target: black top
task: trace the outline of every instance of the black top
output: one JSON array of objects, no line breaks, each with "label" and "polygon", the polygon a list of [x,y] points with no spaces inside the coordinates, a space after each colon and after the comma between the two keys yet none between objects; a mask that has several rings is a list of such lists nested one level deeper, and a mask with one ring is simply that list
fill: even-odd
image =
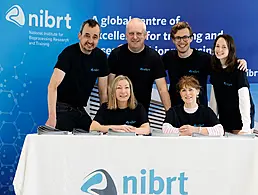
[{"label": "black top", "polygon": [[[239,101],[238,90],[243,87],[249,88],[249,83],[245,72],[242,71],[237,68],[237,64],[232,72],[230,72],[225,69],[221,69],[221,70],[217,72],[213,71],[210,78],[210,81],[214,88],[214,91],[217,104],[220,121],[226,131],[235,130],[241,130],[243,125],[242,123],[240,111],[239,106]],[[252,110],[254,108],[252,99],[250,95],[250,100]],[[250,94],[250,90],[249,93]]]},{"label": "black top", "polygon": [[128,44],[125,44],[117,48],[112,51],[108,59],[109,64],[111,73],[116,74],[116,76],[120,75],[124,75],[129,77],[132,82],[136,99],[142,104],[147,112],[149,107],[151,98],[152,86],[155,79],[161,78],[166,76],[165,70],[161,59],[158,53],[154,50],[145,45],[144,50],[139,53],[132,53],[128,48]]},{"label": "black top", "polygon": [[177,90],[176,86],[182,76],[195,76],[195,77],[199,82],[201,87],[201,91],[199,95],[200,104],[207,106],[208,105],[207,92],[207,78],[211,71],[211,55],[207,53],[193,49],[193,52],[189,57],[185,58],[179,58],[177,50],[171,50],[165,53],[162,58],[165,68],[168,72],[170,83],[169,91],[171,100],[171,105],[173,106],[181,104],[184,104],[180,97],[180,95],[177,91]]},{"label": "black top", "polygon": [[86,106],[89,96],[96,81],[97,77],[107,76],[109,73],[106,54],[98,48],[93,49],[90,55],[85,54],[80,50],[79,43],[76,43],[65,48],[58,57],[58,60],[55,67],[65,72],[66,73],[64,79],[58,87],[57,96],[57,101],[69,104],[73,106]]},{"label": "black top", "polygon": [[166,117],[164,123],[169,123],[174,127],[179,128],[184,125],[189,125],[199,127],[211,127],[216,125],[220,123],[214,112],[208,107],[202,106],[204,105],[199,105],[199,106],[196,112],[190,114],[186,112],[185,113],[184,106],[182,105],[178,105],[169,109],[166,113]]},{"label": "black top", "polygon": [[139,103],[136,107],[136,108],[132,110],[133,109],[128,108],[122,109],[111,110],[107,108],[107,103],[103,103],[105,104],[102,104],[97,113],[94,119],[96,121],[102,125],[129,125],[133,126],[137,128],[141,126],[143,124],[148,122],[148,120],[146,112],[143,106]]}]

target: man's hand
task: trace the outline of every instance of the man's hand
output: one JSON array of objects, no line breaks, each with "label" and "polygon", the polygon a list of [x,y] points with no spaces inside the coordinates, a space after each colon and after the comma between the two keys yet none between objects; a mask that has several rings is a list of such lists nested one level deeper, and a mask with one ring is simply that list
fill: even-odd
[{"label": "man's hand", "polygon": [[242,59],[238,59],[237,62],[239,63],[238,68],[240,70],[247,72],[248,68],[247,70],[247,64],[246,60]]},{"label": "man's hand", "polygon": [[56,126],[56,118],[54,117],[49,117],[45,124],[47,126],[49,126],[55,128]]}]

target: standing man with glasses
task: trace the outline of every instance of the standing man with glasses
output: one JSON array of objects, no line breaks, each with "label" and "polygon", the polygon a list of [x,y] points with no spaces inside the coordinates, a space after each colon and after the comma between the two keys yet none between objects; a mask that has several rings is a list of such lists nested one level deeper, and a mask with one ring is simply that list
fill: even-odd
[{"label": "standing man with glasses", "polygon": [[152,87],[155,80],[157,87],[163,105],[167,111],[170,107],[170,100],[166,81],[165,79],[166,75],[163,63],[158,53],[154,50],[144,44],[144,42],[147,36],[146,25],[141,19],[137,18],[132,18],[128,23],[126,27],[126,33],[127,43],[113,50],[108,58],[108,62],[110,69],[109,82],[109,86],[115,77],[115,76],[122,75],[128,76],[132,82],[134,89],[136,99],[143,105],[147,113],[149,108],[151,97],[152,91]]},{"label": "standing man with glasses", "polygon": [[72,131],[75,128],[79,128],[88,131],[92,120],[84,108],[87,104],[88,99],[93,88],[97,78],[98,78],[98,86],[101,103],[107,102],[107,83],[109,71],[108,72],[107,58],[105,53],[97,47],[100,36],[100,26],[94,19],[89,19],[83,23],[78,36],[80,42],[72,45],[65,48],[58,57],[48,88],[48,106],[49,116],[46,125],[62,130]]},{"label": "standing man with glasses", "polygon": [[[166,70],[168,70],[168,74],[170,82],[169,92],[171,100],[171,105],[173,106],[183,104],[183,102],[177,90],[176,86],[178,82],[182,76],[193,76],[198,79],[201,87],[201,90],[199,94],[199,103],[206,106],[208,105],[207,90],[207,78],[211,71],[211,55],[205,52],[199,51],[190,47],[190,45],[193,40],[193,34],[192,30],[190,26],[187,22],[179,22],[172,27],[171,31],[171,35],[172,41],[176,46],[176,50],[171,50],[165,53],[162,58]],[[246,70],[246,60],[239,60],[240,69]]]}]

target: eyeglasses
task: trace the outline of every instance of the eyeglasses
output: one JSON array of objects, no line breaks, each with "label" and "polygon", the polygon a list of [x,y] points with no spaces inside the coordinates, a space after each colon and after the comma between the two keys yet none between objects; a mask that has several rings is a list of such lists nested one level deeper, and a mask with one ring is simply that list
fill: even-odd
[{"label": "eyeglasses", "polygon": [[174,37],[174,39],[177,43],[178,42],[182,40],[185,41],[189,40],[192,36],[190,35],[188,36],[186,35],[182,37],[178,36]]}]

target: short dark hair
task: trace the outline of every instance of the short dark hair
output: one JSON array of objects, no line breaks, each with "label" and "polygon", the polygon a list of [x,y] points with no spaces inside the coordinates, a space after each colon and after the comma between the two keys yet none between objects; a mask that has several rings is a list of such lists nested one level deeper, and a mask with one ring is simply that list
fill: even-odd
[{"label": "short dark hair", "polygon": [[81,34],[82,32],[84,27],[87,23],[89,26],[89,27],[94,28],[92,27],[99,26],[100,29],[100,26],[98,22],[96,20],[92,19],[87,19],[89,20],[84,21],[81,26],[80,31]]},{"label": "short dark hair", "polygon": [[225,39],[229,52],[226,62],[227,67],[226,71],[228,71],[230,72],[234,70],[235,66],[236,62],[237,64],[236,49],[235,44],[233,39],[230,35],[226,34],[222,34],[222,35],[217,36],[214,42],[213,49],[212,62],[212,66],[213,70],[217,71],[221,71],[222,70],[222,66],[220,60],[216,57],[215,52],[215,50],[216,44],[219,38],[221,38]]},{"label": "short dark hair", "polygon": [[171,32],[170,34],[172,39],[176,38],[175,37],[175,34],[180,30],[187,28],[189,30],[190,34],[191,37],[193,34],[193,33],[192,29],[188,23],[189,22],[182,21],[180,22],[179,22],[172,27]]}]

